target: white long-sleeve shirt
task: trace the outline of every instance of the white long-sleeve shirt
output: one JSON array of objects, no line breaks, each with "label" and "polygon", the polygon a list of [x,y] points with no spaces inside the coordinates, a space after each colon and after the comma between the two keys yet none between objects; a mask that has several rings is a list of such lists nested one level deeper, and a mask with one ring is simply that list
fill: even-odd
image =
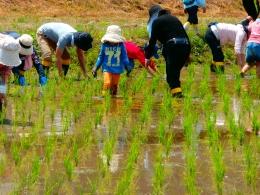
[{"label": "white long-sleeve shirt", "polygon": [[235,24],[220,23],[215,24],[217,25],[212,25],[211,28],[212,31],[218,40],[220,40],[220,43],[221,45],[230,44],[234,45],[234,49],[236,54],[244,54],[247,41],[247,35],[242,25],[241,24],[233,25]]}]

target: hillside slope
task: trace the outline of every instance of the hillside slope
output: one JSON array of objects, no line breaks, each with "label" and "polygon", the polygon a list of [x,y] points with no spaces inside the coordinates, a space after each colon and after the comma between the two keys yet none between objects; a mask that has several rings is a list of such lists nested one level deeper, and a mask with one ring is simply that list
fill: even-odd
[{"label": "hillside slope", "polygon": [[[171,9],[174,14],[179,15],[183,15],[182,5],[181,0],[113,0],[65,0],[61,1],[53,0],[28,0],[24,1],[18,0],[0,0],[0,15],[3,16],[24,15],[45,16],[55,17],[70,16],[86,17],[109,16],[111,17],[116,16],[119,16],[114,13],[118,11],[121,16],[125,16],[130,14],[132,16],[143,16],[147,14],[147,10],[151,4],[155,3],[159,3],[164,7]],[[240,0],[207,0],[207,5],[208,11],[205,16],[219,16],[225,14],[225,16],[238,16],[245,13]]]}]

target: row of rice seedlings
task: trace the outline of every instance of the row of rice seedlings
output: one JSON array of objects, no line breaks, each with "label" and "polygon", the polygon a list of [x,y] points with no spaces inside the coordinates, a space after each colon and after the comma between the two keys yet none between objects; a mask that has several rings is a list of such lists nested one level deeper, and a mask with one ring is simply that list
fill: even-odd
[{"label": "row of rice seedlings", "polygon": [[[142,93],[146,94],[145,95],[143,106],[141,110],[140,114],[138,118],[139,120],[135,122],[135,126],[132,129],[130,133],[131,135],[131,139],[130,144],[129,142],[130,147],[127,158],[125,167],[126,167],[117,186],[115,193],[116,194],[132,194],[135,186],[133,181],[136,176],[136,170],[137,162],[140,152],[141,154],[142,143],[146,143],[145,142],[147,135],[147,131],[150,127],[150,121],[153,103],[154,102],[154,98],[151,93],[152,93],[154,88],[150,87]],[[143,78],[143,71],[141,74]],[[130,102],[131,104],[131,99]]]},{"label": "row of rice seedlings", "polygon": [[211,157],[213,162],[214,178],[215,183],[218,194],[223,194],[223,182],[225,174],[225,168],[223,158],[223,147],[222,147],[220,142],[219,133],[215,126],[216,122],[216,113],[207,112],[206,115],[206,129],[208,134],[209,140],[209,145],[211,153]]},{"label": "row of rice seedlings", "polygon": [[165,186],[165,176],[166,176],[164,163],[165,161],[169,156],[170,151],[172,147],[173,141],[173,135],[171,131],[171,126],[173,122],[175,115],[174,111],[172,107],[172,99],[171,94],[167,91],[165,91],[164,94],[160,111],[160,116],[159,121],[160,121],[157,127],[157,134],[159,141],[159,148],[156,157],[155,165],[154,166],[153,187],[153,194],[164,194]]},{"label": "row of rice seedlings", "polygon": [[152,194],[160,195],[165,194],[164,192],[165,180],[165,169],[164,162],[165,160],[164,149],[160,147],[160,148],[157,153],[154,168],[154,172],[152,189]]},{"label": "row of rice seedlings", "polygon": [[[225,170],[223,158],[223,150],[219,137],[219,133],[215,126],[216,124],[216,114],[213,110],[213,97],[212,93],[203,81],[202,82],[201,86],[203,86],[204,91],[203,95],[204,94],[202,102],[202,107],[204,112],[205,122],[205,129],[206,129],[209,141],[209,146],[211,153],[211,159],[212,159],[214,175],[214,179],[216,187],[218,194],[222,194],[223,192],[223,184],[225,172]],[[224,102],[223,109],[226,116],[229,112],[229,97],[227,93],[226,95],[225,89],[226,91],[225,84],[225,79],[221,74],[220,76],[219,74],[217,87],[220,94],[220,96],[223,100]],[[205,73],[205,68],[204,71]],[[208,78],[207,76],[206,79]]]},{"label": "row of rice seedlings", "polygon": [[196,182],[196,176],[197,178],[196,170],[197,166],[196,161],[198,142],[198,137],[197,133],[195,129],[195,125],[197,121],[197,112],[192,103],[192,96],[193,90],[192,92],[194,82],[195,74],[195,66],[193,63],[188,66],[188,74],[183,85],[185,98],[184,97],[183,114],[183,130],[185,140],[184,147],[185,166],[184,175],[184,179],[186,190],[188,194],[197,194],[199,193],[198,188]]},{"label": "row of rice seedlings", "polygon": [[186,113],[183,120],[184,133],[185,141],[185,146],[184,144],[185,150],[184,149],[185,162],[186,166],[185,167],[185,181],[186,189],[189,194],[198,194],[198,191],[196,183],[196,157],[198,140],[197,139],[197,134],[194,125],[196,122],[196,114],[194,113]]},{"label": "row of rice seedlings", "polygon": [[255,192],[256,189],[257,179],[257,175],[258,171],[257,171],[259,163],[257,159],[257,151],[256,147],[257,147],[255,143],[248,143],[244,145],[244,149],[243,152],[244,156],[245,172],[245,179],[248,185],[250,185]]}]

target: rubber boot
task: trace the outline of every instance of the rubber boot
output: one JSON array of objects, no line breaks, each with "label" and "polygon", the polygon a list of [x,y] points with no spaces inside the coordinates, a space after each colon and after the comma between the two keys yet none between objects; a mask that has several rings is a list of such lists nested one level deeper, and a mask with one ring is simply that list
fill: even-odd
[{"label": "rubber boot", "polygon": [[211,63],[210,68],[211,72],[214,72],[219,74],[223,74],[224,72],[224,62],[212,62],[212,65]]},{"label": "rubber boot", "polygon": [[179,87],[171,89],[171,91],[172,97],[177,98],[183,98],[184,97],[182,93],[182,89]]}]

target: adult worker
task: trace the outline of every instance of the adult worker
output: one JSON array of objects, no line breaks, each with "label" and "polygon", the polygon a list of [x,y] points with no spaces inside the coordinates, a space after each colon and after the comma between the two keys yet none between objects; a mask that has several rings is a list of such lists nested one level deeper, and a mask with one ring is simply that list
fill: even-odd
[{"label": "adult worker", "polygon": [[213,57],[213,61],[211,65],[211,70],[212,72],[216,72],[223,73],[224,71],[224,55],[222,50],[222,46],[229,44],[234,45],[234,48],[236,56],[237,62],[241,67],[244,65],[245,59],[245,50],[247,39],[248,32],[247,27],[252,17],[248,17],[247,19],[242,22],[238,24],[222,23],[213,22],[208,25],[208,28],[205,35],[205,40],[209,46],[211,50]]},{"label": "adult worker", "polygon": [[182,92],[180,80],[180,73],[182,68],[188,60],[190,54],[191,48],[189,39],[185,30],[182,24],[178,18],[172,15],[169,10],[163,9],[158,13],[158,18],[154,20],[152,27],[151,36],[149,43],[145,50],[146,62],[146,67],[150,63],[150,59],[154,53],[156,42],[159,41],[163,46],[162,55],[164,56],[166,64],[166,68],[167,82],[170,88],[173,97],[182,97]]},{"label": "adult worker", "polygon": [[92,48],[92,42],[93,40],[90,34],[85,32],[78,32],[71,26],[64,23],[60,23],[52,22],[50,23],[46,23],[39,27],[37,31],[37,41],[40,47],[42,54],[42,62],[44,69],[48,70],[52,62],[51,58],[52,54],[52,51],[55,51],[56,59],[56,63],[58,70],[60,76],[66,75],[69,69],[69,65],[71,61],[70,55],[66,47],[71,47],[76,46],[76,51],[80,66],[84,76],[87,77],[87,74],[85,65],[84,52]]}]

